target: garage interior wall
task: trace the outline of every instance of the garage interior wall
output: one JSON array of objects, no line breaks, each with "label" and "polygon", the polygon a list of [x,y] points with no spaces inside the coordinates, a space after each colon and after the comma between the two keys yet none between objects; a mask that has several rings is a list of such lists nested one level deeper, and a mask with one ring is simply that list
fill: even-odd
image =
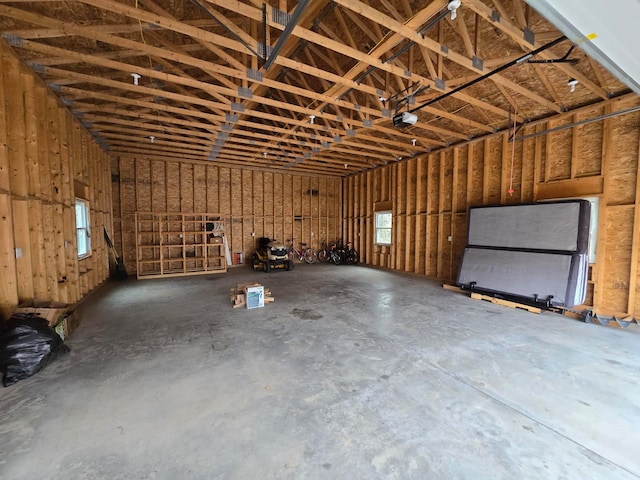
[{"label": "garage interior wall", "polygon": [[[559,127],[640,106],[638,97],[632,94],[529,125],[518,131],[516,137],[532,136],[514,143],[509,142],[513,132],[504,132],[424,156],[413,158],[349,177],[344,180],[343,226],[346,238],[352,239],[366,264],[434,277],[449,282],[455,281],[467,233],[467,210],[469,206],[531,202],[553,198],[600,197],[596,263],[590,266],[590,283],[586,304],[611,313],[640,315],[640,283],[638,266],[640,246],[640,196],[638,163],[640,143],[640,111],[563,129]],[[374,211],[379,206],[393,212],[393,238],[391,246],[374,245]]]},{"label": "garage interior wall", "polygon": [[116,232],[116,243],[122,252],[125,263],[134,272],[136,263],[135,212],[148,212],[219,213],[225,224],[226,236],[230,253],[243,253],[246,262],[255,248],[257,237],[268,237],[286,243],[287,239],[294,238],[297,248],[302,241],[318,249],[322,240],[334,241],[341,234],[341,179],[333,177],[317,177],[265,172],[246,169],[220,167],[202,162],[183,162],[171,160],[112,156],[112,174],[114,198],[114,228]]},{"label": "garage interior wall", "polygon": [[[321,240],[343,236],[360,250],[363,263],[454,281],[466,235],[466,208],[474,205],[528,202],[550,198],[601,196],[596,264],[591,265],[591,286],[587,303],[605,311],[640,315],[638,268],[640,244],[640,198],[638,161],[640,146],[640,112],[632,113],[548,133],[549,130],[640,105],[637,95],[628,95],[522,127],[516,137],[541,134],[516,142],[513,159],[509,131],[344,178],[303,176],[153,158],[109,157],[35,76],[1,42],[2,68],[0,81],[0,309],[5,317],[17,303],[32,300],[76,302],[108,277],[108,255],[103,241],[94,241],[92,257],[77,261],[74,210],[74,197],[89,199],[94,240],[100,237],[102,227],[111,228],[113,204],[115,241],[131,271],[135,268],[134,212],[143,211],[219,212],[227,224],[227,235],[231,252],[252,252],[256,237],[265,235],[283,241],[290,237],[318,248]],[[389,206],[393,213],[393,245],[379,247],[373,243],[373,212],[376,207]]]},{"label": "garage interior wall", "polygon": [[[109,277],[108,251],[103,240],[103,226],[112,231],[111,190],[108,155],[95,143],[90,135],[67,110],[59,106],[56,99],[45,86],[15,55],[4,42],[0,43],[0,317],[8,317],[18,303],[33,301],[75,303]],[[78,261],[75,219],[75,197],[89,201],[92,255]]]}]

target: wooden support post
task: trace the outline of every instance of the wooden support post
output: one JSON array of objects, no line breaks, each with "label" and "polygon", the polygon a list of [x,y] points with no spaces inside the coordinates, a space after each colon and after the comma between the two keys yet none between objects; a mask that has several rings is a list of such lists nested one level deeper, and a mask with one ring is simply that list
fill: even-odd
[{"label": "wooden support post", "polygon": [[636,308],[637,298],[636,290],[638,286],[638,267],[640,244],[640,147],[636,161],[636,169],[635,198],[633,231],[631,257],[628,304],[627,311],[630,314],[637,315],[640,313],[640,309]]}]

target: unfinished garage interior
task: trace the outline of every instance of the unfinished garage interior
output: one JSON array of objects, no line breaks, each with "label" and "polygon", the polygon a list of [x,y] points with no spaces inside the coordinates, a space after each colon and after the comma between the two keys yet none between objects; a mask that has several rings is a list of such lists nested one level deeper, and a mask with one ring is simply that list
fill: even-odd
[{"label": "unfinished garage interior", "polygon": [[[37,374],[0,390],[0,477],[8,479],[538,479],[640,479],[640,332],[640,65],[634,52],[640,8],[638,1],[558,0],[0,0],[0,326],[18,310],[64,308],[64,340],[70,350]],[[565,231],[566,219],[553,213],[538,219],[502,214],[508,206],[588,204],[579,302],[562,304],[534,295],[534,303],[488,291],[473,294],[477,283],[461,281],[462,264],[469,261],[471,213],[494,206],[500,229],[484,226],[502,241],[530,236],[542,229]],[[267,273],[251,263],[260,237],[321,249],[341,239],[360,252],[358,265],[304,264]],[[252,282],[261,284],[275,300],[259,308],[233,308],[229,291]],[[500,260],[478,267],[509,285],[512,267]],[[545,284],[545,265],[532,260],[519,275],[526,279],[540,271]],[[115,281],[124,266],[129,278]]]}]

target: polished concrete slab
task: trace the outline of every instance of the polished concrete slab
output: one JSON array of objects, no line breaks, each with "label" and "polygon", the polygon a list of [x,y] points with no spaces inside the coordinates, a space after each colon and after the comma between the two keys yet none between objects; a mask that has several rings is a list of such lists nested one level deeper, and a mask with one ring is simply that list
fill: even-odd
[{"label": "polished concrete slab", "polygon": [[[7,479],[632,479],[640,479],[640,329],[620,330],[583,323],[551,314],[536,315],[475,300],[440,288],[439,283],[424,278],[362,267],[299,265],[295,270],[264,273],[235,268],[223,275],[107,284],[81,306],[82,324],[68,342],[71,354],[34,377],[0,391],[0,478]],[[230,287],[254,279],[271,289],[276,301],[260,309],[232,309],[227,296]]]}]

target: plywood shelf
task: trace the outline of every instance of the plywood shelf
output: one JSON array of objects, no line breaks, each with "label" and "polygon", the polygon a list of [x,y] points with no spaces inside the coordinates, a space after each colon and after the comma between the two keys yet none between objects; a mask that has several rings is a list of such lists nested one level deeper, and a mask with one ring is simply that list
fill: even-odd
[{"label": "plywood shelf", "polygon": [[209,243],[214,236],[224,238],[224,225],[219,214],[203,213],[168,213],[136,212],[136,231],[137,275],[138,279],[227,272],[224,243]]}]

